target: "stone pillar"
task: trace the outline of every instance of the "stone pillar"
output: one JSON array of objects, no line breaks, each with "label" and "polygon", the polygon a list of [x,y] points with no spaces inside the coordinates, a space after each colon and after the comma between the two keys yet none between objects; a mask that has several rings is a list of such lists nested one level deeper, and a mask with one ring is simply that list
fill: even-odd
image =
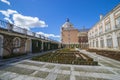
[{"label": "stone pillar", "polygon": [[48,44],[48,50],[50,50],[50,41]]},{"label": "stone pillar", "polygon": [[117,36],[114,31],[112,35],[113,44],[113,48],[116,49],[118,48],[118,43]]},{"label": "stone pillar", "polygon": [[105,24],[103,19],[102,23],[102,27],[103,31],[102,29],[103,32],[102,33],[106,32],[105,31]]},{"label": "stone pillar", "polygon": [[32,40],[30,38],[30,53],[32,53]]},{"label": "stone pillar", "polygon": [[42,52],[44,49],[44,41],[42,41],[41,48]]},{"label": "stone pillar", "polygon": [[98,36],[98,48],[100,48],[100,38]]},{"label": "stone pillar", "polygon": [[103,38],[104,42],[104,48],[107,48],[107,39],[105,35],[104,36]]}]

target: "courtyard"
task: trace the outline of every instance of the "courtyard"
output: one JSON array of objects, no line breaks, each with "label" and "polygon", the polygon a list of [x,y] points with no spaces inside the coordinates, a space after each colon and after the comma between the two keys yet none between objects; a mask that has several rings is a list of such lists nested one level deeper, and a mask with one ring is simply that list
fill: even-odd
[{"label": "courtyard", "polygon": [[0,71],[0,79],[3,80],[112,80],[119,80],[120,78],[120,62],[106,57],[104,57],[100,55],[90,52],[88,52],[84,50],[78,50],[81,52],[91,57],[95,60],[98,61],[99,66],[83,65],[64,64],[53,63],[38,61],[34,61],[30,59],[27,59],[21,60],[17,62],[7,64],[3,66],[1,66]]}]

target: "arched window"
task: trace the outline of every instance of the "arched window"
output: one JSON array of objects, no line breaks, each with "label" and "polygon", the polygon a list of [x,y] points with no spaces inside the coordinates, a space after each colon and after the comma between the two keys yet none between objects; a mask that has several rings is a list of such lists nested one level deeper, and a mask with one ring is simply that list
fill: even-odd
[{"label": "arched window", "polygon": [[17,37],[13,39],[13,45],[15,49],[14,48],[14,52],[18,52],[19,51],[20,43],[20,38]]}]

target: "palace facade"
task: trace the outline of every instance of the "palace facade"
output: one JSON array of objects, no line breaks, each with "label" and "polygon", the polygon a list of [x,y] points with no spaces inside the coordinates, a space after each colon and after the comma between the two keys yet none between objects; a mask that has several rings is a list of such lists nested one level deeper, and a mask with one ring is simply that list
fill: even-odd
[{"label": "palace facade", "polygon": [[89,48],[94,49],[103,49],[107,50],[105,49],[112,50],[120,50],[120,4],[118,5],[108,13],[104,16],[100,15],[100,21],[95,24],[89,31],[88,34]]},{"label": "palace facade", "polygon": [[76,48],[74,47],[81,48],[86,48],[88,45],[88,38],[87,34],[88,30],[86,29],[81,29],[81,30],[74,28],[73,24],[68,20],[70,19],[67,19],[65,23],[62,25],[61,32],[61,41],[64,46],[64,47],[71,48]]}]

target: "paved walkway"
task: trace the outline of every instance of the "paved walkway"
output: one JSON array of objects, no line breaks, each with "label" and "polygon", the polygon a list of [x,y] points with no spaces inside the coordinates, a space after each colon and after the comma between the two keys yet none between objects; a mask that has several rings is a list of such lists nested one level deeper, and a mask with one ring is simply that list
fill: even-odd
[{"label": "paved walkway", "polygon": [[33,61],[28,59],[19,61],[19,62],[12,63],[8,65],[2,66],[0,69],[0,79],[3,80],[120,80],[120,62],[115,60],[111,59],[98,55],[97,54],[88,52],[84,50],[78,50],[81,52],[90,56],[99,62],[99,66],[94,66],[78,65],[58,64],[42,62]]},{"label": "paved walkway", "polygon": [[31,59],[32,57],[42,55],[52,51],[56,51],[54,50],[49,50],[51,51],[47,51],[39,53],[32,53],[34,54],[30,53],[29,54],[17,57],[6,59],[0,59],[0,66],[7,65],[11,63],[13,63],[27,59]]}]

